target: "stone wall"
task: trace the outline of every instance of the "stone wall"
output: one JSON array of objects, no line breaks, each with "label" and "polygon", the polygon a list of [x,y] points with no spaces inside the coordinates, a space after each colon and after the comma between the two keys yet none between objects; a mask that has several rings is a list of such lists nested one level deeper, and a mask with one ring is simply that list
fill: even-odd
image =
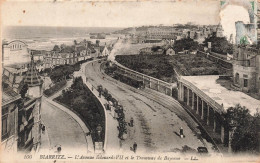
[{"label": "stone wall", "polygon": [[172,89],[178,84],[174,83],[168,83],[159,79],[157,79],[153,77],[143,74],[125,67],[122,65],[116,62],[116,65],[118,69],[118,71],[122,72],[130,76],[133,76],[138,79],[143,80],[143,83],[145,87],[150,88],[159,92],[163,93],[167,95],[172,96]]}]

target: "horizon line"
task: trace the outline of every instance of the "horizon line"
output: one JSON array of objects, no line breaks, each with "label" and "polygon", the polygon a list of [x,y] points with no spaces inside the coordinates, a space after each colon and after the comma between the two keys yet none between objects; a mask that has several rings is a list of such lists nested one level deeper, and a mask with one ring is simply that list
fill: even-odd
[{"label": "horizon line", "polygon": [[174,23],[176,24],[167,25],[161,24],[153,25],[155,24],[146,25],[130,26],[123,27],[109,26],[102,26],[104,27],[100,26],[65,26],[57,25],[59,26],[45,25],[1,25],[4,27],[58,27],[75,28],[135,28],[149,26],[166,26],[183,25],[187,25],[202,26],[206,26],[219,25],[217,24],[196,24],[180,23]]}]

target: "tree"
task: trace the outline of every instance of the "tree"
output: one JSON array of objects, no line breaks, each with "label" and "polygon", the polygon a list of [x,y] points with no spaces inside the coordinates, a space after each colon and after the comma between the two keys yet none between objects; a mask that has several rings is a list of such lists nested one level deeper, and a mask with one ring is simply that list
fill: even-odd
[{"label": "tree", "polygon": [[225,37],[221,37],[211,36],[207,38],[204,41],[204,46],[207,46],[208,42],[211,42],[212,51],[218,53],[226,55],[227,53],[232,54],[233,52],[233,48],[232,44],[228,42],[228,41]]},{"label": "tree", "polygon": [[57,45],[55,45],[53,49],[53,51],[58,51],[59,52],[61,50],[59,46]]},{"label": "tree", "polygon": [[228,108],[227,113],[226,111],[225,118],[229,129],[230,131],[233,127],[234,128],[234,132],[232,137],[231,140],[231,145],[233,152],[248,152],[255,153],[257,150],[259,142],[258,141],[258,133],[259,127],[257,122],[259,122],[259,118],[260,116],[254,115],[256,116],[251,116],[249,110],[246,108],[239,105],[236,105],[238,106]]},{"label": "tree", "polygon": [[74,40],[74,45],[77,45],[77,40]]},{"label": "tree", "polygon": [[185,39],[177,40],[176,39],[174,46],[173,44],[173,48],[175,52],[179,52],[185,50],[196,50],[200,47],[199,46],[198,42],[197,42],[190,38],[183,38]]},{"label": "tree", "polygon": [[50,74],[50,77],[51,79],[54,83],[68,78],[72,73],[73,75],[74,70],[73,66],[69,65],[60,65],[62,66],[58,66],[54,68]]}]

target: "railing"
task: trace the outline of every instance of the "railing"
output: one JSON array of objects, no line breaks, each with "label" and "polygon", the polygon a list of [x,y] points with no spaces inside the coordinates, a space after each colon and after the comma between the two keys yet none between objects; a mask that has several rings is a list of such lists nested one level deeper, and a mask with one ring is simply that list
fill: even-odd
[{"label": "railing", "polygon": [[114,62],[117,67],[117,68],[128,71],[128,72],[142,76],[156,81],[160,83],[158,84],[163,84],[170,88],[174,87],[173,86],[173,84],[169,83],[153,77],[146,75],[136,71],[130,69],[126,67],[115,61],[116,62]]},{"label": "railing", "polygon": [[185,85],[189,88],[194,92],[195,92],[208,103],[212,106],[212,108],[216,109],[217,112],[221,113],[225,112],[225,111],[222,105],[218,104],[217,102],[212,99],[202,91],[198,88],[188,81],[184,79],[181,77],[179,81]]},{"label": "railing", "polygon": [[227,62],[229,61],[223,59],[223,58],[217,56],[210,53],[208,54],[204,52],[200,51],[197,52],[198,55],[203,55],[205,58],[209,58],[208,59],[220,64],[220,66],[221,64],[223,68],[224,67],[228,69],[231,69],[233,65],[231,64],[233,63]]}]

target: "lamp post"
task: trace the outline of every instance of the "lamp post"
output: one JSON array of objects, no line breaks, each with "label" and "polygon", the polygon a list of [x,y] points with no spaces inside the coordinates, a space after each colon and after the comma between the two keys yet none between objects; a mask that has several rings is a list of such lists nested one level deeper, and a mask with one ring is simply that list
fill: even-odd
[{"label": "lamp post", "polygon": [[44,81],[43,90],[45,90],[46,84],[45,83],[45,79],[47,75],[47,73],[45,71],[43,75],[44,75]]},{"label": "lamp post", "polygon": [[102,128],[100,124],[98,124],[97,128],[96,128],[98,136],[98,141],[102,140],[101,139],[101,136]]}]

